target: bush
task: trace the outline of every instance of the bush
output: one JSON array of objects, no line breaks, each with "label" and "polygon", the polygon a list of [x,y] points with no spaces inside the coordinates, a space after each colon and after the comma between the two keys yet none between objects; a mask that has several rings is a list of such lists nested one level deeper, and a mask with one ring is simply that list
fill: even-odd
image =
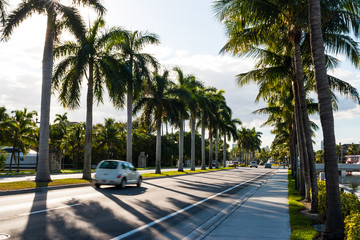
[{"label": "bush", "polygon": [[6,162],[6,158],[4,154],[1,154],[0,157],[0,170],[4,170]]},{"label": "bush", "polygon": [[[356,195],[349,193],[342,192],[340,196],[341,198],[341,207],[343,219],[352,214],[360,212],[360,202],[357,197]],[[325,181],[319,181],[318,183],[319,193],[318,197],[319,201],[318,209],[320,214],[325,218],[326,216],[326,210],[327,206],[326,199],[326,185]]]},{"label": "bush", "polygon": [[345,239],[348,240],[356,240],[360,239],[360,215],[359,213],[355,213],[355,214],[348,215],[345,220]]}]

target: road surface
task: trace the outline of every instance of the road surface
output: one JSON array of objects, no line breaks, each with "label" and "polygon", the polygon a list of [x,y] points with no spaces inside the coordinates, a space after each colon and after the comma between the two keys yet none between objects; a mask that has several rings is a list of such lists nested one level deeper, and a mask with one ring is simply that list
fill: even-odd
[{"label": "road surface", "polygon": [[99,190],[87,185],[70,189],[46,190],[39,192],[0,196],[0,233],[10,235],[10,239],[115,239],[182,239],[187,236],[192,239],[203,230],[210,227],[211,220],[220,212],[240,198],[256,190],[273,173],[274,169],[255,168],[237,168],[237,169],[182,176],[144,180],[140,188],[129,186],[125,189],[103,186]]}]

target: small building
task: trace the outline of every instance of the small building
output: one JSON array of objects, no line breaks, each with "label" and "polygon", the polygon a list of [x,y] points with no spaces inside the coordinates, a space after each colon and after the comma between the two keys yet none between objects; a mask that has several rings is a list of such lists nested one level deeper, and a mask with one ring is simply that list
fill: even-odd
[{"label": "small building", "polygon": [[360,155],[345,155],[346,160],[346,164],[360,164]]},{"label": "small building", "polygon": [[[16,152],[15,153],[15,157],[12,162],[12,167],[16,168],[15,167],[19,164],[19,167],[22,168],[35,168],[36,166],[37,152],[33,150],[29,150],[27,154],[24,157],[24,155],[21,151],[20,153]],[[0,153],[4,154],[6,159],[6,163],[5,168],[10,168],[11,156],[13,152],[13,147],[3,147],[0,149]]]}]

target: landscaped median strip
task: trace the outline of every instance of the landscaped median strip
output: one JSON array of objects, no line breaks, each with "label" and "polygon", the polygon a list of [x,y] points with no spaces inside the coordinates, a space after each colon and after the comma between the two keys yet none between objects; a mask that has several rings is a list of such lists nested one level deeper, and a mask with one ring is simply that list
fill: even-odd
[{"label": "landscaped median strip", "polygon": [[299,194],[298,191],[294,190],[295,186],[295,181],[292,177],[289,170],[288,180],[289,182],[288,186],[289,194],[289,212],[290,216],[291,236],[290,240],[312,240],[317,234],[317,232],[313,226],[311,220],[305,216],[300,213],[300,210],[305,209],[303,204],[299,202],[302,198]]},{"label": "landscaped median strip", "polygon": [[[68,178],[66,179],[56,179],[51,182],[43,182],[37,183],[33,181],[24,181],[12,182],[0,183],[0,191],[7,191],[16,190],[29,189],[45,187],[58,186],[64,185],[81,184],[85,184],[90,182],[92,181],[76,178]],[[144,179],[148,178],[167,177],[171,176],[191,174],[198,173],[202,173],[221,170],[234,169],[232,168],[218,168],[218,169],[196,170],[195,171],[185,170],[184,172],[172,171],[167,171],[160,174],[148,173],[141,174]]]}]

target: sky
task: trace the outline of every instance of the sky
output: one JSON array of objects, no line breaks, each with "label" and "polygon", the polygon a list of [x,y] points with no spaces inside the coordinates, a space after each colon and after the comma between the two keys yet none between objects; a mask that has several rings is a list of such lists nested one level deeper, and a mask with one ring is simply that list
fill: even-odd
[{"label": "sky", "polygon": [[[225,31],[214,15],[212,7],[212,0],[183,0],[179,1],[171,0],[102,0],[108,11],[104,18],[109,28],[115,26],[131,30],[147,31],[156,34],[160,37],[161,45],[148,47],[144,50],[154,55],[164,68],[171,70],[175,66],[180,67],[185,74],[193,74],[206,85],[225,90],[225,95],[228,105],[232,108],[234,118],[239,118],[247,128],[255,127],[257,131],[262,132],[262,147],[270,146],[274,136],[270,133],[271,127],[260,127],[268,117],[264,115],[255,115],[251,112],[266,106],[263,102],[254,103],[258,90],[257,85],[250,85],[238,88],[234,79],[237,74],[249,71],[254,68],[254,60],[235,57],[228,55],[219,55],[220,50],[226,42]],[[5,106],[8,111],[26,109],[40,112],[41,82],[41,67],[46,25],[46,20],[45,16],[34,15],[15,29],[9,41],[0,43],[0,106]],[[339,110],[334,113],[335,119],[335,130],[337,143],[360,143],[360,107],[351,100],[338,96],[339,102]],[[74,110],[64,109],[58,102],[56,93],[53,94],[51,102],[51,122],[55,118],[55,114],[61,114],[68,111],[69,121],[85,121],[86,93],[86,85],[84,81],[82,88],[81,108]],[[115,109],[106,97],[104,103],[93,108],[93,123],[103,123],[105,118],[111,117],[119,121],[126,121],[126,111]],[[360,71],[353,68],[343,57],[339,56],[343,61],[340,67],[329,73],[350,83],[360,90]],[[318,124],[320,130],[316,132],[315,143],[315,150],[320,149],[320,143],[322,139],[321,125],[318,116],[311,116],[311,120]],[[92,23],[96,18],[95,12],[83,8],[81,12],[86,23]],[[13,9],[22,1],[18,0],[12,0],[9,10]],[[65,35],[63,41],[69,38]]]}]

